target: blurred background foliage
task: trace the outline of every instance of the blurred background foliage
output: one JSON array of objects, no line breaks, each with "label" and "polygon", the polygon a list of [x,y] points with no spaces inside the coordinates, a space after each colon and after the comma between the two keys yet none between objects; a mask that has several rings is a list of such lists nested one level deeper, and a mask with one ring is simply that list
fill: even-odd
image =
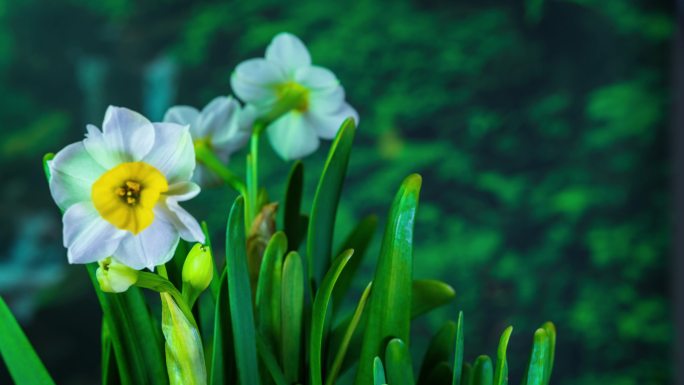
[{"label": "blurred background foliage", "polygon": [[[333,69],[345,86],[349,101],[360,111],[361,121],[338,222],[338,242],[364,214],[384,215],[399,181],[413,171],[424,175],[424,186],[417,227],[416,272],[419,277],[435,277],[451,283],[457,291],[457,308],[466,312],[466,352],[494,352],[499,334],[508,323],[516,327],[510,347],[512,380],[518,379],[535,326],[552,319],[560,330],[554,383],[589,385],[665,384],[671,381],[672,320],[669,299],[669,172],[667,148],[669,97],[669,53],[674,24],[671,2],[618,0],[342,1],[337,2],[257,0],[245,2],[160,0],[156,1],[0,0],[0,173],[3,179],[0,200],[0,292],[18,313],[58,384],[91,384],[98,379],[100,313],[83,267],[66,265],[59,214],[51,201],[40,164],[41,155],[82,138],[86,122],[99,125],[107,104],[127,106],[158,120],[172,103],[202,106],[217,94],[230,94],[229,75],[239,61],[261,55],[272,36],[283,30],[297,34],[308,44],[316,63]],[[216,233],[222,232],[232,191],[216,188],[207,190],[189,208],[201,218],[206,218]],[[288,167],[268,150],[264,177],[274,201],[281,196]],[[456,308],[449,308],[421,321],[412,342],[420,349],[446,318],[455,318]],[[309,200],[325,155],[325,147],[305,161]],[[242,174],[244,167],[239,154],[231,165]],[[0,367],[0,383],[8,382],[4,369]]]}]

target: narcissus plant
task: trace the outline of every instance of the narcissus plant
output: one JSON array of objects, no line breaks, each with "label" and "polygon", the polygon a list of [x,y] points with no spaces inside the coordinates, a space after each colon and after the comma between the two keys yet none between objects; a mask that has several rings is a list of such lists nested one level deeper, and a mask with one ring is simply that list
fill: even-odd
[{"label": "narcissus plant", "polygon": [[[85,263],[104,315],[102,326],[102,383],[108,385],[293,385],[331,385],[341,383],[360,385],[505,385],[509,384],[507,349],[512,328],[503,331],[495,357],[466,355],[463,314],[453,310],[454,319],[435,332],[424,355],[412,351],[411,328],[415,318],[454,301],[455,291],[445,282],[413,277],[413,236],[423,178],[415,173],[396,183],[400,186],[390,203],[378,255],[369,256],[378,221],[376,214],[361,219],[348,234],[341,234],[335,224],[359,116],[345,101],[342,86],[330,71],[312,65],[309,53],[300,40],[290,34],[278,34],[266,50],[266,59],[251,59],[238,66],[231,78],[235,93],[250,106],[242,108],[234,98],[218,97],[201,111],[179,106],[169,110],[164,123],[153,123],[129,109],[109,107],[101,130],[89,125],[87,138],[43,159],[53,199],[64,212],[64,242],[70,263]],[[300,158],[316,150],[320,138],[333,139],[311,202],[303,202],[304,168],[301,162],[291,164],[284,194],[278,198],[259,187],[259,134],[265,129],[276,152],[285,159]],[[211,231],[205,222],[201,225],[178,204],[196,196],[201,190],[192,180],[196,159],[205,170],[234,189],[237,196],[226,215],[225,252],[212,248]],[[4,303],[0,298],[0,352],[16,385],[53,385],[53,381]],[[554,361],[556,330],[552,323],[544,323],[534,334],[531,354],[521,385],[548,385]],[[248,134],[250,143],[244,175],[229,166],[226,156],[246,143]],[[375,263],[372,279],[364,281],[357,272],[364,262]],[[159,292],[158,306],[150,306],[141,289]],[[350,288],[365,288],[359,295]],[[422,357],[414,366],[411,357]],[[257,115],[245,117],[250,108]],[[161,307],[160,315],[149,310]]]}]

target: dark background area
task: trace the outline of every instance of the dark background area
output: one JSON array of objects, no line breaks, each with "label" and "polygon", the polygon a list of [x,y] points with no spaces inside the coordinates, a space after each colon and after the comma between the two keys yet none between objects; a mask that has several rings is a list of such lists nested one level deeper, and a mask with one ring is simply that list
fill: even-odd
[{"label": "dark background area", "polygon": [[[338,220],[339,241],[364,214],[375,213],[384,216],[396,188],[406,174],[420,172],[424,180],[416,234],[415,276],[442,279],[455,287],[456,304],[420,321],[414,329],[416,352],[421,356],[427,337],[462,308],[466,322],[466,360],[482,353],[494,354],[500,332],[509,324],[516,326],[509,348],[512,383],[518,383],[535,327],[547,320],[554,320],[559,332],[554,384],[661,385],[672,381],[673,324],[670,297],[670,161],[671,49],[675,32],[674,5],[666,1],[607,0],[359,1],[324,2],[259,0],[246,2],[161,0],[157,1],[0,0],[0,216],[0,291],[19,318],[58,384],[91,384],[98,381],[100,311],[83,266],[69,266],[61,242],[60,216],[50,197],[41,166],[41,156],[82,138],[87,122],[99,125],[108,104],[130,107],[158,120],[170,105],[181,103],[201,107],[218,94],[230,94],[229,74],[240,61],[261,55],[274,34],[287,30],[300,36],[310,49],[315,63],[333,69],[362,117]],[[222,188],[207,189],[189,207],[196,216],[208,220],[215,234],[221,234],[232,193]],[[275,198],[281,195],[288,166],[265,148],[263,179]],[[309,200],[328,145],[305,161]],[[245,165],[237,160],[230,167],[242,174]],[[11,382],[0,365],[0,384]]]}]

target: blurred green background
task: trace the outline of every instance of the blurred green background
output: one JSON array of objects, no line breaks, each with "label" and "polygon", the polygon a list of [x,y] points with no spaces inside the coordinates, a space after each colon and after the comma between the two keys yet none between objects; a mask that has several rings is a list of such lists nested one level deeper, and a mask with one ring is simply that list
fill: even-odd
[{"label": "blurred green background", "polygon": [[[107,104],[131,107],[159,120],[168,106],[180,103],[201,107],[218,94],[230,94],[229,75],[239,61],[261,55],[272,37],[281,30],[296,33],[308,44],[315,62],[333,70],[345,86],[349,102],[359,110],[361,121],[338,222],[338,241],[366,213],[384,216],[397,186],[405,175],[418,171],[425,178],[417,225],[416,276],[444,279],[458,291],[456,304],[418,322],[413,341],[420,355],[427,336],[462,308],[466,318],[466,359],[481,353],[494,354],[499,333],[509,324],[516,326],[509,348],[513,383],[519,380],[535,327],[547,320],[555,320],[560,334],[553,384],[649,385],[672,382],[672,326],[669,298],[669,171],[667,147],[670,95],[669,55],[674,25],[671,2],[618,0],[342,1],[337,2],[256,0],[246,2],[161,0],[157,1],[0,0],[0,213],[0,295],[8,299],[59,384],[90,384],[98,382],[100,312],[83,267],[67,265],[58,211],[50,198],[40,164],[41,155],[82,138],[86,122],[100,125]],[[216,235],[220,234],[233,193],[217,187],[206,191],[189,206],[198,217],[208,219]],[[265,149],[264,178],[275,200],[281,195],[288,166]],[[328,143],[305,163],[309,199],[327,148]],[[0,384],[11,382],[0,364]],[[230,164],[242,174],[242,161]]]}]

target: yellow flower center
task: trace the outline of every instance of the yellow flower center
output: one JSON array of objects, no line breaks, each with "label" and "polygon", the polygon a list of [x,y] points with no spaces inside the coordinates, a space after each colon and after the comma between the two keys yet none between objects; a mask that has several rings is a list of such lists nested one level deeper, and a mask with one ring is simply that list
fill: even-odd
[{"label": "yellow flower center", "polygon": [[137,234],[146,228],[153,222],[154,216],[153,209],[162,194],[168,190],[168,183],[165,177],[158,169],[144,162],[130,162],[121,164],[104,173],[93,185],[91,192],[92,200],[96,209],[103,218],[118,228]]},{"label": "yellow flower center", "polygon": [[300,112],[304,112],[308,110],[309,104],[309,90],[303,86],[294,81],[290,81],[285,83],[279,84],[276,88],[276,94],[279,100],[287,100],[294,104],[292,108]]}]

